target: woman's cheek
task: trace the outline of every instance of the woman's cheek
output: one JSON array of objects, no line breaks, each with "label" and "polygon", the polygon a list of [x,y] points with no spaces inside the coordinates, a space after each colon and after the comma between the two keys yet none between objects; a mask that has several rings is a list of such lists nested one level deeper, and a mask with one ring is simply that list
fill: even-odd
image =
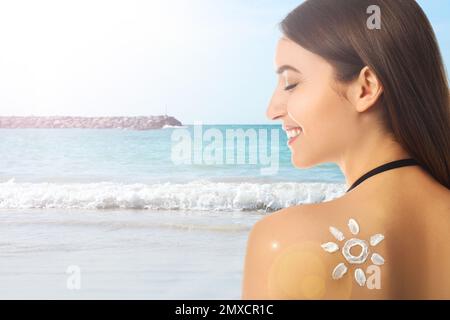
[{"label": "woman's cheek", "polygon": [[330,93],[319,90],[315,93],[312,89],[309,95],[305,95],[296,101],[293,108],[289,111],[294,121],[298,123],[304,130],[301,145],[304,157],[308,157],[312,161],[318,163],[329,160],[339,147],[341,138],[339,134],[343,131],[342,125],[345,125],[341,118],[343,113],[339,111],[339,102]]},{"label": "woman's cheek", "polygon": [[303,128],[303,132],[306,137],[314,137],[319,133],[323,132],[322,127],[325,125],[323,121],[327,122],[327,109],[325,104],[323,100],[322,101],[323,96],[310,94],[311,95],[304,95],[300,97],[293,99],[292,107],[288,109],[289,113],[295,122],[299,124]]},{"label": "woman's cheek", "polygon": [[351,138],[351,131],[353,127],[352,119],[352,115],[347,112],[348,108],[349,108],[341,98],[333,91],[323,95],[321,99],[317,101],[309,122],[313,124],[311,128],[312,133],[312,137],[320,148],[323,160],[326,161],[333,161],[346,146]]}]

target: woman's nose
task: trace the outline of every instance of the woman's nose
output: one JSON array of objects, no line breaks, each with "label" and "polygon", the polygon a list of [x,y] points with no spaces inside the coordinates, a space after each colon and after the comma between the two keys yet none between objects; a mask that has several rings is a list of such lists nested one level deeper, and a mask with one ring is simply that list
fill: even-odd
[{"label": "woman's nose", "polygon": [[282,98],[279,94],[275,93],[272,97],[266,111],[266,115],[269,120],[275,120],[286,115],[287,114],[286,109],[286,105]]}]

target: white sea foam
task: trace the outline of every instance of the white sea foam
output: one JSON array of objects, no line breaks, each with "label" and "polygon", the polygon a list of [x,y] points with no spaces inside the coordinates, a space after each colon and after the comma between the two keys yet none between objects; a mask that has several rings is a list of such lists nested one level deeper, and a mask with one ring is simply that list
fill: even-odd
[{"label": "white sea foam", "polygon": [[302,183],[286,182],[268,183],[224,182],[195,181],[187,183],[135,184],[127,184],[111,182],[87,183],[18,183],[12,179],[6,182],[0,183],[0,209],[50,208],[85,209],[141,209],[164,210],[230,211],[248,211],[252,210],[271,211],[300,204],[317,203],[331,200],[345,193],[345,185],[328,183]]}]

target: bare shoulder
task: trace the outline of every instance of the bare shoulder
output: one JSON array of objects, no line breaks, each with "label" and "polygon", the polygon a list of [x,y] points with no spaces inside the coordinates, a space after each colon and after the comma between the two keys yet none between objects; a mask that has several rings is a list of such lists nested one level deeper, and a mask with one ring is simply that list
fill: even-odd
[{"label": "bare shoulder", "polygon": [[450,279],[445,270],[450,269],[449,243],[450,217],[450,199],[448,189],[438,189],[428,192],[416,188],[396,193],[394,198],[391,193],[377,190],[377,196],[368,196],[362,192],[344,196],[329,202],[296,206],[278,211],[264,217],[254,225],[249,235],[245,260],[242,299],[363,299],[450,298]]},{"label": "bare shoulder", "polygon": [[[381,298],[386,293],[380,290],[369,295],[364,290],[369,277],[366,266],[358,266],[363,273],[357,282],[354,275],[355,270],[342,254],[346,241],[357,236],[365,239],[354,245],[364,245],[361,261],[365,262],[370,260],[369,252],[369,241],[372,227],[364,231],[355,218],[346,208],[345,201],[339,199],[330,202],[297,206],[278,211],[265,217],[255,224],[249,235],[244,271],[243,291],[242,299],[320,299]],[[351,231],[348,224],[350,219],[356,223],[351,228],[358,228]],[[346,250],[350,250],[352,246],[350,242]],[[380,251],[380,258],[384,253]]]}]

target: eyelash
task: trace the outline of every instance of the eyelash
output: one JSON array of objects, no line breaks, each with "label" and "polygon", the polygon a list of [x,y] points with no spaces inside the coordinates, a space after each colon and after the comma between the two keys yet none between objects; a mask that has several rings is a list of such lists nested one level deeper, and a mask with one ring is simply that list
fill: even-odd
[{"label": "eyelash", "polygon": [[290,85],[284,88],[286,89],[283,90],[289,91],[295,88],[298,84],[294,84]]}]

